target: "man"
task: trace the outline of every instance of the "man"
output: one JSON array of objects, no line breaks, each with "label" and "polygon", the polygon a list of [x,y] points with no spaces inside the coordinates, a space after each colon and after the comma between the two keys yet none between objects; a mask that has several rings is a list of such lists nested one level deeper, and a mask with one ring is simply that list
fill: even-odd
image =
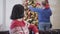
[{"label": "man", "polygon": [[29,6],[29,8],[30,10],[38,13],[38,22],[39,20],[38,24],[39,30],[46,31],[44,30],[49,30],[50,28],[50,23],[51,25],[50,18],[51,14],[52,15],[51,9],[49,8],[49,4],[47,4],[44,0],[42,3],[42,8],[39,8],[35,7],[35,8],[31,6]]}]

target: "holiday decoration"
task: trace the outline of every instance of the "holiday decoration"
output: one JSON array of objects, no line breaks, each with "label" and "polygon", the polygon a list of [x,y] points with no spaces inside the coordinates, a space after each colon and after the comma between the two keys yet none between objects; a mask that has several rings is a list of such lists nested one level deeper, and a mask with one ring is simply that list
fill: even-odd
[{"label": "holiday decoration", "polygon": [[36,3],[36,0],[27,0],[23,3],[26,3],[24,4],[25,10],[25,15],[24,19],[30,23],[33,24],[35,24],[37,27],[38,23],[38,17],[36,16],[38,16],[36,12],[33,12],[28,9],[28,6],[31,5],[34,7],[38,6],[37,5],[37,4],[41,5],[38,3]]},{"label": "holiday decoration", "polygon": [[[25,0],[24,5],[25,11],[25,15],[24,19],[30,23],[35,24],[37,27],[38,25],[38,16],[36,12],[33,12],[28,9],[28,6],[31,5],[34,7],[35,7],[39,8],[41,4],[39,4],[41,3],[36,0]],[[49,6],[49,4],[48,0],[44,0],[46,4],[46,8],[50,7]]]}]

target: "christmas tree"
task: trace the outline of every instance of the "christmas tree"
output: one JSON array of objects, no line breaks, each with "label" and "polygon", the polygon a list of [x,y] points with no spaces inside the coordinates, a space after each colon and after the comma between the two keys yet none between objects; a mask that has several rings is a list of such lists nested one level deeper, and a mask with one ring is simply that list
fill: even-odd
[{"label": "christmas tree", "polygon": [[35,24],[37,27],[38,23],[38,17],[36,16],[38,16],[36,12],[33,12],[28,9],[28,6],[31,5],[34,7],[36,7],[36,0],[27,0],[23,3],[25,3],[24,8],[25,6],[25,18],[24,19],[30,23],[33,24]]}]

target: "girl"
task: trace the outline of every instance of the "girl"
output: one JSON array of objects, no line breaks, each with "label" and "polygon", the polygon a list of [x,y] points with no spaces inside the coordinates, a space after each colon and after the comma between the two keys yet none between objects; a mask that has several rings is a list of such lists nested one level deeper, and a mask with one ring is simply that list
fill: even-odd
[{"label": "girl", "polygon": [[23,18],[24,16],[24,7],[22,5],[18,4],[16,4],[13,8],[12,13],[10,19],[11,17],[12,21],[10,28],[10,33],[13,34],[29,34],[29,29],[31,29],[34,33],[35,34],[39,34],[38,31],[37,27],[35,25],[27,23]]}]

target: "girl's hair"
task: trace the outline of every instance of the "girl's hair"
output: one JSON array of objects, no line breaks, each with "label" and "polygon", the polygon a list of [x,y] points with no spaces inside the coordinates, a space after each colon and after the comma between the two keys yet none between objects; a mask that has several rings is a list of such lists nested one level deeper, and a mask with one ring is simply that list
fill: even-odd
[{"label": "girl's hair", "polygon": [[18,4],[14,5],[11,16],[10,15],[10,19],[14,20],[15,19],[19,19],[24,17],[24,7],[22,5]]}]

